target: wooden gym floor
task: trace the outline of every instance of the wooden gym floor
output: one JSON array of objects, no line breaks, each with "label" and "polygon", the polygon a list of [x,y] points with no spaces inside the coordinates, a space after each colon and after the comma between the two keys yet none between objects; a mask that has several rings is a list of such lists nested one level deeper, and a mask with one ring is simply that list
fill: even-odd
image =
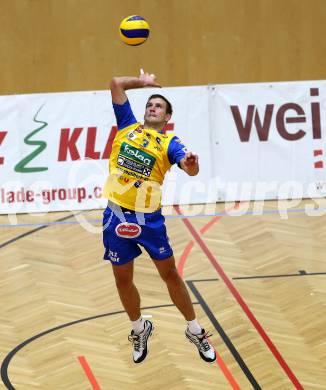
[{"label": "wooden gym floor", "polygon": [[[257,205],[243,203],[236,205],[209,205],[180,210],[168,208],[167,225],[178,268],[187,283],[200,323],[213,334],[210,339],[217,351],[218,361],[211,365],[201,362],[195,347],[184,338],[185,322],[170,300],[164,285],[146,254],[138,258],[135,265],[135,280],[142,298],[143,314],[152,318],[155,328],[147,360],[138,367],[131,362],[131,346],[127,339],[131,327],[118,298],[110,264],[103,261],[100,227],[101,210],[81,212],[76,218],[90,221],[86,230],[76,219],[75,213],[53,213],[46,215],[18,215],[15,227],[10,225],[8,216],[0,216],[0,303],[0,338],[1,388],[24,390],[75,390],[98,389],[104,390],[209,389],[326,389],[326,200],[320,200],[320,210],[309,216],[304,208],[315,204],[307,199],[289,210],[288,215],[278,212],[276,201]],[[181,220],[178,210],[188,216]],[[255,215],[260,208],[264,214]]]}]

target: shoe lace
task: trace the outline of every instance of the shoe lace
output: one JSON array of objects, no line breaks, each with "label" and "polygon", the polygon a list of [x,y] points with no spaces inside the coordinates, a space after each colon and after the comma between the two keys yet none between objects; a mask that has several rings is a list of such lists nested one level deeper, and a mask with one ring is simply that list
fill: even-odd
[{"label": "shoe lace", "polygon": [[132,334],[128,336],[128,340],[132,343],[133,346],[135,351],[140,352],[141,347],[144,350],[146,341],[142,334],[138,335]]},{"label": "shoe lace", "polygon": [[200,349],[202,352],[206,352],[210,350],[211,348],[211,347],[208,341],[208,337],[209,337],[213,336],[207,332],[200,337]]}]

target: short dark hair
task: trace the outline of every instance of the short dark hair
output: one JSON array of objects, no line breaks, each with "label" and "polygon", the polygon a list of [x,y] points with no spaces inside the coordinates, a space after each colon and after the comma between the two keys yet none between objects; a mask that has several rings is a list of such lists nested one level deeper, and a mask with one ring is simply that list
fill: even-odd
[{"label": "short dark hair", "polygon": [[155,98],[159,98],[165,101],[166,103],[166,113],[172,115],[173,111],[171,103],[169,102],[167,98],[166,99],[163,95],[157,94],[152,94],[148,99],[146,105],[151,99]]}]

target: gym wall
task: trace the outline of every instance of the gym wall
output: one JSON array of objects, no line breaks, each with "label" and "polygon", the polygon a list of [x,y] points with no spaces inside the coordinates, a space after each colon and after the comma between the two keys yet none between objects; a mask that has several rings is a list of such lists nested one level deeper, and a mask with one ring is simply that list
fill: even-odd
[{"label": "gym wall", "polygon": [[[325,79],[326,67],[326,0],[164,0],[122,0],[1,0],[0,9],[1,32],[0,39],[0,95],[26,93],[95,90],[107,89],[109,81],[113,75],[136,75],[141,67],[156,74],[164,86],[177,86],[274,81],[313,80]],[[151,26],[150,38],[143,46],[129,47],[119,41],[118,28],[121,19],[132,14],[139,14],[146,18]]]}]

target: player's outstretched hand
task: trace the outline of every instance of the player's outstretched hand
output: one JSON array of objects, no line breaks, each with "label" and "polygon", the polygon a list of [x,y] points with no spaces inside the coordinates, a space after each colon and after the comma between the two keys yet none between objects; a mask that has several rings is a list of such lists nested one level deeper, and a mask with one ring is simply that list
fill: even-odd
[{"label": "player's outstretched hand", "polygon": [[161,88],[161,84],[160,86],[157,82],[156,84],[156,76],[153,74],[145,73],[143,69],[140,69],[140,74],[139,79],[143,81],[144,85],[144,87],[157,87]]}]

